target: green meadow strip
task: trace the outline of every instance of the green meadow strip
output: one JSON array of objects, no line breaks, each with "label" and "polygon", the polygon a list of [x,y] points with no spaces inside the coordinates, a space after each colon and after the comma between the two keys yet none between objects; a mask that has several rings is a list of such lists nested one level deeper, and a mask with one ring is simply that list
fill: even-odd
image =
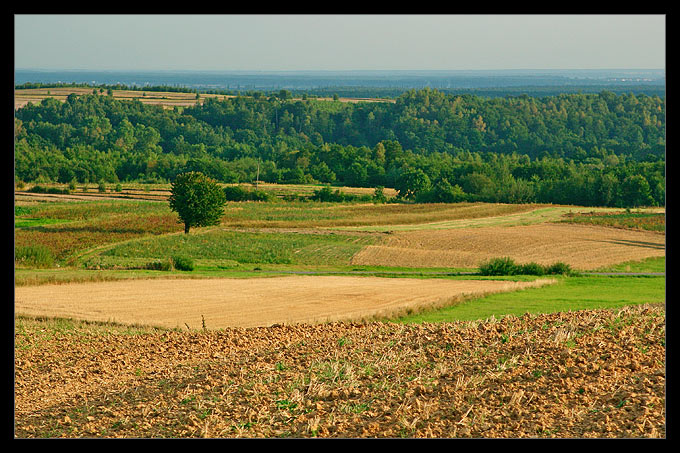
[{"label": "green meadow strip", "polygon": [[493,294],[485,297],[466,301],[440,310],[408,316],[396,321],[402,323],[447,322],[462,320],[475,320],[486,319],[492,316],[497,318],[507,315],[521,316],[526,313],[548,313],[590,309],[613,308],[646,303],[663,303],[665,299],[665,277],[645,276],[583,276],[579,277],[559,277],[556,284],[535,288],[529,288],[513,292]]}]

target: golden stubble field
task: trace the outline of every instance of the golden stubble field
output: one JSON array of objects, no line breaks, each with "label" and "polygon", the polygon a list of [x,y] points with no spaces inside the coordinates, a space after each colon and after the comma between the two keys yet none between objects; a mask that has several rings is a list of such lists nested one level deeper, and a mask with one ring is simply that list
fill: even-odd
[{"label": "golden stubble field", "polygon": [[651,257],[665,256],[665,233],[639,231],[597,226],[550,223],[541,223],[532,225],[500,226],[446,229],[424,229],[396,232],[380,244],[368,246],[352,257],[352,265],[385,265],[417,267],[476,267],[489,259],[507,256],[519,263],[534,262],[541,264],[551,264],[558,261],[563,262],[579,270],[591,270],[627,261],[640,260]]},{"label": "golden stubble field", "polygon": [[278,324],[311,324],[338,321],[354,321],[394,316],[411,311],[440,307],[469,297],[539,286],[552,283],[553,279],[540,279],[533,282],[379,278],[375,277],[288,276],[284,277],[237,279],[222,278],[200,279],[150,279],[15,287],[15,313],[19,315],[80,319],[89,321],[112,322],[169,328],[218,329],[229,327],[254,327]]}]

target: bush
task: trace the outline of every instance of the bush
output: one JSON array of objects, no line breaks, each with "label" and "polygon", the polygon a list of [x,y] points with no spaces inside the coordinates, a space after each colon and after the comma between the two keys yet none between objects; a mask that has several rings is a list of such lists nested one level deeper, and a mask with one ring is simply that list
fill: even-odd
[{"label": "bush", "polygon": [[249,192],[249,199],[255,201],[268,201],[272,199],[273,195],[265,191],[259,190],[254,190]]},{"label": "bush", "polygon": [[40,244],[32,245],[15,248],[15,262],[26,266],[41,268],[48,268],[53,266],[55,259],[50,249],[45,246]]},{"label": "bush", "polygon": [[546,272],[546,273],[551,274],[560,274],[567,275],[572,274],[573,271],[569,265],[561,262],[557,262],[547,267]]},{"label": "bush", "polygon": [[546,274],[546,268],[539,264],[532,262],[519,266],[518,273],[522,275],[536,275],[540,276]]},{"label": "bush", "polygon": [[193,271],[194,267],[194,263],[193,260],[187,257],[179,256],[174,256],[170,259],[172,259],[172,263],[175,269],[182,271]]},{"label": "bush", "polygon": [[310,196],[310,200],[322,202],[370,202],[375,200],[375,197],[370,195],[359,195],[344,193],[337,189],[334,191],[329,187],[327,186],[323,188],[314,191],[312,196]]},{"label": "bush", "polygon": [[26,191],[33,193],[59,194],[70,194],[70,190],[68,188],[62,189],[55,187],[45,187],[38,185],[36,185]]},{"label": "bush", "polygon": [[480,265],[479,270],[481,275],[494,276],[521,275],[537,275],[537,276],[558,274],[569,275],[573,273],[571,267],[567,264],[559,262],[547,266],[532,262],[521,265],[517,264],[509,257],[496,258]]},{"label": "bush", "polygon": [[223,188],[227,202],[228,201],[267,201],[271,199],[272,195],[267,192],[259,190],[248,190],[243,188],[239,186],[227,186]]},{"label": "bush", "polygon": [[482,264],[479,269],[481,274],[490,276],[497,275],[495,276],[506,275],[514,275],[517,273],[518,267],[512,259],[508,257],[501,258],[496,258]]},{"label": "bush", "polygon": [[384,193],[384,187],[382,186],[378,186],[376,187],[375,188],[374,193],[372,198],[374,203],[384,203],[388,200]]},{"label": "bush", "polygon": [[345,201],[345,197],[339,189],[337,189],[334,191],[328,186],[318,190],[315,190],[313,194],[310,198],[311,200],[323,202],[341,202]]},{"label": "bush", "polygon": [[227,186],[223,188],[227,202],[228,201],[244,201],[248,199],[248,192],[240,186]]}]

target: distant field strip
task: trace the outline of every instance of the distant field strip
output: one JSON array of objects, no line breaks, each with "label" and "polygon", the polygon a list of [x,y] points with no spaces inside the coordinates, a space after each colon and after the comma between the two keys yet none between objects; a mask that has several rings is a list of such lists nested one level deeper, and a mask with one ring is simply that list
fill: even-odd
[{"label": "distant field strip", "polygon": [[665,237],[663,233],[571,224],[544,223],[531,225],[507,226],[480,226],[476,228],[423,229],[397,232],[380,244],[367,246],[351,258],[354,265],[385,265],[409,267],[477,267],[481,263],[493,258],[508,256],[521,263],[530,262],[549,264],[560,261],[580,270],[591,270],[628,261],[665,256]]},{"label": "distant field strip", "polygon": [[491,226],[504,226],[529,225],[560,220],[564,214],[584,212],[620,212],[621,208],[567,207],[563,206],[532,208],[520,204],[524,210],[519,212],[511,212],[475,218],[463,218],[441,221],[413,224],[399,224],[341,227],[337,229],[371,231],[402,231],[423,230],[444,229],[473,228]]},{"label": "distant field strip", "polygon": [[399,314],[409,310],[440,307],[468,297],[522,289],[554,283],[553,279],[543,279],[532,282],[519,282],[494,280],[398,279],[369,277],[291,276],[253,279],[160,279],[16,287],[15,292],[15,314],[20,315],[69,318],[91,321],[113,322],[164,327],[201,329],[204,321],[207,329],[266,326],[277,324],[315,323],[331,321],[368,319]]}]

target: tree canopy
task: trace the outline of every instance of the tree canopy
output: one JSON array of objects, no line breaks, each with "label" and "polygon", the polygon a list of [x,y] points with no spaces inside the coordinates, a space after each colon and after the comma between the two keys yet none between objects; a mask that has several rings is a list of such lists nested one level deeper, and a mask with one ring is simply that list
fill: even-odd
[{"label": "tree canopy", "polygon": [[191,227],[201,227],[219,224],[223,213],[223,208],[226,201],[225,195],[221,187],[215,181],[199,172],[180,173],[173,182],[169,203],[172,210],[178,213],[180,220],[185,226],[184,232],[188,234]]},{"label": "tree canopy", "polygon": [[[513,96],[488,98],[474,95],[453,95],[430,89],[406,91],[392,102],[351,103],[275,96],[240,96],[222,99],[208,97],[194,107],[170,109],[96,94],[70,96],[64,103],[51,98],[17,109],[15,117],[15,176],[20,180],[43,182],[112,182],[125,181],[170,182],[180,173],[195,171],[225,183],[254,181],[259,166],[259,180],[277,183],[316,183],[377,187],[396,187],[403,175],[420,169],[432,183],[429,190],[459,187],[467,201],[514,202],[545,202],[628,207],[632,203],[665,204],[665,98],[640,94],[563,94],[543,97]],[[633,199],[632,186],[645,192],[641,199]],[[636,175],[644,179],[647,185],[629,178]],[[457,188],[455,199],[462,197]]]}]

